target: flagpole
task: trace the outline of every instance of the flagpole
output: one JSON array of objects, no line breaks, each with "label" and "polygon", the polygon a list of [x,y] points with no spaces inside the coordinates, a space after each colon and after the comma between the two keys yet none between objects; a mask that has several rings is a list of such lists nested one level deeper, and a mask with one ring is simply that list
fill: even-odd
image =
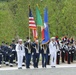
[{"label": "flagpole", "polygon": [[29,40],[30,38],[30,27],[29,29]]}]

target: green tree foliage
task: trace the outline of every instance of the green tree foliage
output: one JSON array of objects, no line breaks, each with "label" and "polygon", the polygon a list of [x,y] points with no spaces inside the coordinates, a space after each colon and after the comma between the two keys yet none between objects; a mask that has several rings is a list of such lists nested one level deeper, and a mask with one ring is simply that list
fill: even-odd
[{"label": "green tree foliage", "polygon": [[[15,39],[18,35],[21,38],[25,39],[26,37],[27,35],[28,37],[29,32],[28,23],[29,19],[28,21],[28,7],[30,3],[30,5],[34,16],[36,21],[36,5],[37,3],[43,20],[44,14],[44,9],[47,5],[48,10],[49,22],[49,26],[50,36],[54,36],[58,35],[60,37],[65,36],[63,35],[71,36],[75,37],[76,35],[76,24],[75,26],[76,22],[76,0],[0,0],[0,41],[4,40],[7,41],[11,41],[14,37]],[[38,28],[39,35],[40,36],[40,28]],[[40,38],[42,37],[38,37]],[[32,35],[31,36],[32,38]]]}]

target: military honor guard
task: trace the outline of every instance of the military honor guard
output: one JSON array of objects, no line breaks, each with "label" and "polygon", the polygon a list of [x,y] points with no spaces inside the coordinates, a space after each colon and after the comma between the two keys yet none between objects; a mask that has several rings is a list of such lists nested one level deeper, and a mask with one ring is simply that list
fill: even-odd
[{"label": "military honor guard", "polygon": [[67,62],[67,64],[69,64],[73,63],[76,55],[76,41],[72,38],[63,37],[60,41],[58,38],[59,37],[52,37],[50,41],[50,42],[44,44],[40,44],[38,40],[39,39],[35,39],[34,43],[33,41],[32,43],[29,37],[27,37],[26,42],[25,40],[23,44],[22,38],[21,40],[20,38],[16,44],[14,39],[11,44],[10,43],[10,47],[8,43],[6,43],[3,41],[0,47],[0,66],[1,68],[3,63],[4,64],[7,66],[13,67],[14,65],[14,61],[16,62],[17,60],[18,68],[18,69],[22,69],[23,68],[21,67],[26,65],[26,68],[30,68],[31,60],[32,57],[33,66],[34,68],[38,68],[39,66],[39,60],[41,54],[42,57],[42,67],[45,68],[47,67],[47,65],[51,64],[52,69],[54,66],[55,68],[57,63],[59,66],[60,62],[60,55],[61,57],[61,62],[63,63]]},{"label": "military honor guard", "polygon": [[51,67],[56,67],[56,62],[57,58],[56,60],[57,56],[57,43],[55,39],[55,37],[52,37],[50,42],[49,45],[49,49],[51,57]]},{"label": "military honor guard", "polygon": [[22,69],[23,56],[25,51],[24,49],[24,45],[22,39],[20,39],[19,38],[18,43],[16,46],[17,55],[18,65],[18,69]]},{"label": "military honor guard", "polygon": [[32,51],[33,57],[33,64],[34,68],[38,68],[39,59],[40,55],[40,45],[38,40],[35,40],[35,42],[33,42],[32,47],[33,47]]}]

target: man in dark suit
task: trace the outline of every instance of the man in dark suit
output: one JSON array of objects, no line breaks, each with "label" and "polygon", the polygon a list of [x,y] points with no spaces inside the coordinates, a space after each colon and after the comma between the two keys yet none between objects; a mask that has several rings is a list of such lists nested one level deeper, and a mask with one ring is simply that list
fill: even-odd
[{"label": "man in dark suit", "polygon": [[25,43],[25,54],[26,64],[26,68],[30,68],[30,64],[32,51],[32,45],[30,40],[28,36],[27,39]]},{"label": "man in dark suit", "polygon": [[48,51],[47,44],[43,44],[41,49],[42,59],[42,67],[44,68],[45,67],[46,68],[47,63],[48,59],[49,49]]},{"label": "man in dark suit", "polygon": [[32,51],[33,57],[33,64],[34,68],[38,68],[39,59],[40,55],[40,45],[38,41],[39,40],[35,40],[35,42],[33,42],[32,47],[33,47]]}]

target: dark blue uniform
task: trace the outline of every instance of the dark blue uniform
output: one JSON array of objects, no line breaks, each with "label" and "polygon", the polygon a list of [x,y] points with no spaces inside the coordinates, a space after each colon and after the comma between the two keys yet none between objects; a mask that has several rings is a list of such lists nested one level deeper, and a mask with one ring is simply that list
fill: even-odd
[{"label": "dark blue uniform", "polygon": [[13,42],[11,45],[12,49],[13,57],[14,62],[17,61],[17,54],[16,49],[15,51],[16,46]]},{"label": "dark blue uniform", "polygon": [[47,65],[50,65],[50,53],[49,48],[49,44],[47,44],[48,56]]},{"label": "dark blue uniform", "polygon": [[60,51],[58,51],[57,54],[57,64],[60,64]]},{"label": "dark blue uniform", "polygon": [[60,47],[61,53],[62,63],[66,62],[64,61],[65,57],[65,45],[62,43],[61,49]]},{"label": "dark blue uniform", "polygon": [[26,64],[26,68],[30,68],[30,64],[32,51],[32,47],[31,42],[26,42],[25,45],[25,54]]},{"label": "dark blue uniform", "polygon": [[2,63],[2,51],[0,47],[0,66]]},{"label": "dark blue uniform", "polygon": [[7,44],[4,49],[5,55],[6,59],[5,57],[5,63],[7,67],[9,64],[9,51],[10,53],[9,48]]},{"label": "dark blue uniform", "polygon": [[76,47],[72,46],[71,57],[71,62],[73,62],[74,58],[75,48]]},{"label": "dark blue uniform", "polygon": [[67,43],[66,49],[67,57],[67,63],[70,64],[71,62],[71,54],[72,48],[71,43]]},{"label": "dark blue uniform", "polygon": [[33,60],[33,64],[34,68],[38,68],[39,59],[40,55],[40,47],[39,43],[35,43],[35,41],[32,45],[33,49],[32,47]]},{"label": "dark blue uniform", "polygon": [[60,64],[60,44],[58,43],[57,42],[58,46],[57,57],[57,62],[55,63]]},{"label": "dark blue uniform", "polygon": [[43,68],[46,67],[47,62],[48,60],[48,56],[49,50],[47,48],[47,44],[43,44],[45,45],[42,45],[41,54],[42,52],[42,66]]},{"label": "dark blue uniform", "polygon": [[5,50],[5,45],[3,43],[1,46],[1,49],[3,57],[3,61],[5,64],[6,55],[5,51],[4,48]]},{"label": "dark blue uniform", "polygon": [[13,60],[14,56],[12,46],[10,44],[9,53],[9,57],[10,67],[13,67]]}]

